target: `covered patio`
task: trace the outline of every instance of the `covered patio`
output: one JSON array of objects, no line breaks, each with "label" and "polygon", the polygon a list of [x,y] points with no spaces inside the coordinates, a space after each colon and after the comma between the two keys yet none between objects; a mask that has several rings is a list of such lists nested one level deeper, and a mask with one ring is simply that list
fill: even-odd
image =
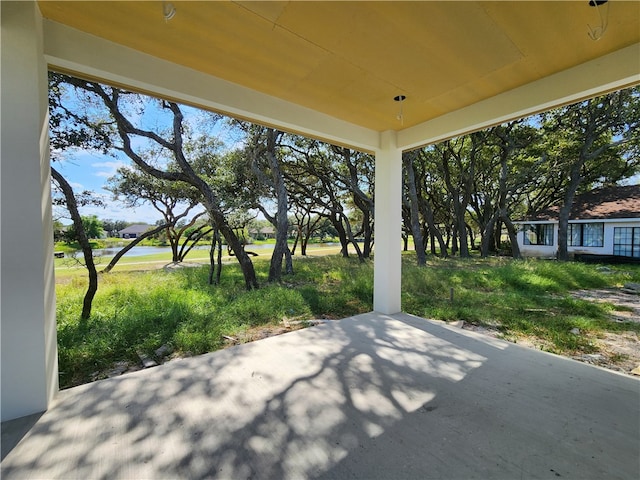
[{"label": "covered patio", "polygon": [[[585,1],[548,2],[127,2],[1,1],[2,50],[1,235],[1,413],[3,422],[48,410],[25,439],[3,462],[3,474],[19,476],[33,468],[63,477],[79,471],[92,477],[207,476],[217,464],[222,476],[343,476],[369,474],[350,463],[356,460],[374,476],[404,465],[407,476],[538,476],[568,472],[579,478],[606,468],[622,478],[637,473],[637,381],[501,343],[498,347],[401,314],[401,240],[402,152],[640,82],[640,7],[637,2],[612,1],[596,7]],[[376,163],[374,309],[377,313],[125,377],[58,393],[58,385],[47,103],[47,69],[69,73],[193,105],[374,154]],[[452,457],[476,469],[447,474]],[[502,411],[521,418],[500,428]],[[505,446],[500,460],[489,456],[493,444]],[[400,441],[412,448],[390,451]],[[578,441],[593,438],[589,451]],[[299,353],[287,349],[289,341],[299,346]],[[525,442],[540,446],[530,454]],[[263,380],[254,389],[256,371]]]},{"label": "covered patio", "polygon": [[3,424],[2,445],[10,447],[29,426],[29,432],[2,462],[2,479],[124,479],[202,479],[206,478],[245,479],[422,479],[515,478],[631,479],[640,477],[640,384],[637,379],[405,314],[388,315],[370,313],[192,358],[62,391],[54,405],[44,414]]}]

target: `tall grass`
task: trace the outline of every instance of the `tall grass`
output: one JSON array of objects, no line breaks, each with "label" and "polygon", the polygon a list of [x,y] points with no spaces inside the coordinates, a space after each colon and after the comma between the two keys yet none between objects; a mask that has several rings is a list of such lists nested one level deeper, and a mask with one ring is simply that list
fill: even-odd
[{"label": "tall grass", "polygon": [[[224,266],[221,286],[208,286],[206,268],[186,268],[174,271],[118,272],[102,275],[91,318],[85,321],[79,320],[86,281],[78,277],[57,286],[57,307],[60,377],[61,387],[76,385],[97,378],[117,361],[138,362],[138,352],[150,355],[163,344],[180,354],[193,355],[223,348],[226,336],[242,338],[244,333],[263,326],[282,325],[282,319],[303,321],[314,318],[340,318],[372,310],[373,270],[372,262],[360,263],[355,259],[327,256],[295,260],[296,275],[285,277],[281,284],[266,284],[269,263],[261,259],[254,263],[262,288],[247,293],[241,273],[235,265]],[[548,349],[560,353],[594,350],[590,338],[606,330],[627,329],[639,330],[638,325],[618,324],[607,321],[607,315],[614,306],[574,299],[568,293],[572,289],[615,286],[628,281],[640,281],[640,267],[623,266],[604,273],[592,265],[543,261],[512,261],[508,259],[472,260],[431,258],[425,268],[416,267],[413,255],[403,257],[402,292],[403,310],[423,317],[444,320],[461,320],[480,325],[491,325],[500,330],[505,337],[514,340],[526,336],[540,339]],[[572,328],[579,328],[585,335],[571,334]]]},{"label": "tall grass", "polygon": [[235,265],[224,266],[221,286],[207,286],[207,268],[187,268],[171,271],[125,272],[102,275],[91,318],[85,321],[79,320],[86,280],[75,276],[69,283],[57,285],[57,309],[60,383],[62,388],[84,383],[98,377],[117,361],[138,362],[138,352],[150,355],[163,344],[178,352],[189,356],[222,348],[225,337],[234,337],[252,328],[272,324],[281,324],[283,319],[304,321],[317,317],[339,318],[371,310],[372,299],[372,265],[334,257],[297,260],[297,273],[280,284],[266,284],[269,264],[265,261],[255,261],[258,277],[263,287],[254,291],[245,291],[242,274]]}]

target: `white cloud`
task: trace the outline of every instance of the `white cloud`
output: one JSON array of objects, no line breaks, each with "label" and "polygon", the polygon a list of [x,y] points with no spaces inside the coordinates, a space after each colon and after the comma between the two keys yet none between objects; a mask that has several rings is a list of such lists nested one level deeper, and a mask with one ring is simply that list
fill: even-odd
[{"label": "white cloud", "polygon": [[154,209],[150,206],[146,205],[142,205],[134,208],[129,207],[125,207],[118,203],[111,201],[105,207],[91,206],[85,206],[80,208],[81,215],[95,215],[100,219],[105,219],[122,220],[134,223],[143,223],[154,224],[157,220],[161,219],[161,215]]},{"label": "white cloud", "polygon": [[99,177],[108,178],[114,176],[119,168],[128,166],[126,162],[114,160],[115,161],[111,161],[97,162],[91,164],[91,168],[92,167],[99,170],[94,172],[93,171],[93,175]]},{"label": "white cloud", "polygon": [[97,168],[107,168],[116,169],[121,167],[126,166],[126,163],[121,161],[106,161],[104,162],[100,162],[92,163],[91,166]]}]

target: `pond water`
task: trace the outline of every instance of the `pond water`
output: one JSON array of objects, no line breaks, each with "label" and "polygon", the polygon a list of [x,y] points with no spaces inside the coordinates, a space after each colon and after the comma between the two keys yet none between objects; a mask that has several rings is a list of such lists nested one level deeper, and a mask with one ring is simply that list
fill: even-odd
[{"label": "pond water", "polygon": [[[167,253],[171,253],[171,247],[135,246],[124,255],[128,257],[133,257]],[[106,248],[104,249],[94,249],[94,256],[112,257],[117,254],[120,248]],[[273,249],[273,244],[252,244],[245,247],[248,251],[264,250],[269,250]],[[310,244],[308,248],[319,247],[327,247],[339,245],[338,243],[323,243],[321,244]],[[209,249],[209,245],[199,245],[193,249]]]},{"label": "pond water", "polygon": [[[124,256],[130,257],[150,255],[156,254],[167,253],[171,252],[171,247],[137,246],[130,249]],[[95,256],[102,256],[111,257],[117,254],[121,249],[117,247],[113,248],[96,249],[93,251]]]}]

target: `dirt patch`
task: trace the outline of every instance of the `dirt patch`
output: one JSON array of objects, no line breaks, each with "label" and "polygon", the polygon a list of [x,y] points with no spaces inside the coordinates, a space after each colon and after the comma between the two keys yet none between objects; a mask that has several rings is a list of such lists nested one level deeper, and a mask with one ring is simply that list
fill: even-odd
[{"label": "dirt patch", "polygon": [[[636,331],[629,330],[617,332],[607,332],[596,338],[592,338],[595,348],[595,353],[575,355],[573,359],[630,375],[640,375],[640,337]],[[597,289],[593,290],[581,290],[572,292],[572,296],[583,300],[595,302],[605,302],[615,306],[610,315],[610,321],[621,323],[633,322],[640,323],[640,294],[626,289]],[[549,350],[551,346],[541,339],[533,338],[519,337],[515,339],[507,339],[529,348]],[[470,330],[493,337],[503,338],[497,328],[472,325],[465,322],[461,327]],[[577,330],[578,335],[583,334]]]},{"label": "dirt patch", "polygon": [[[593,341],[598,346],[599,354],[585,355],[576,359],[601,366],[610,369],[630,374],[640,375],[640,338],[637,332],[629,330],[618,332],[607,332]],[[610,315],[610,321],[624,323],[629,322],[640,323],[640,294],[626,289],[597,289],[595,290],[580,290],[572,293],[574,297],[593,302],[605,302],[613,305],[615,309]]]},{"label": "dirt patch", "polygon": [[613,321],[630,322],[640,323],[640,297],[637,293],[633,293],[620,289],[596,289],[592,290],[579,290],[572,293],[575,298],[591,301],[609,303],[615,306],[616,310],[611,315]]}]

